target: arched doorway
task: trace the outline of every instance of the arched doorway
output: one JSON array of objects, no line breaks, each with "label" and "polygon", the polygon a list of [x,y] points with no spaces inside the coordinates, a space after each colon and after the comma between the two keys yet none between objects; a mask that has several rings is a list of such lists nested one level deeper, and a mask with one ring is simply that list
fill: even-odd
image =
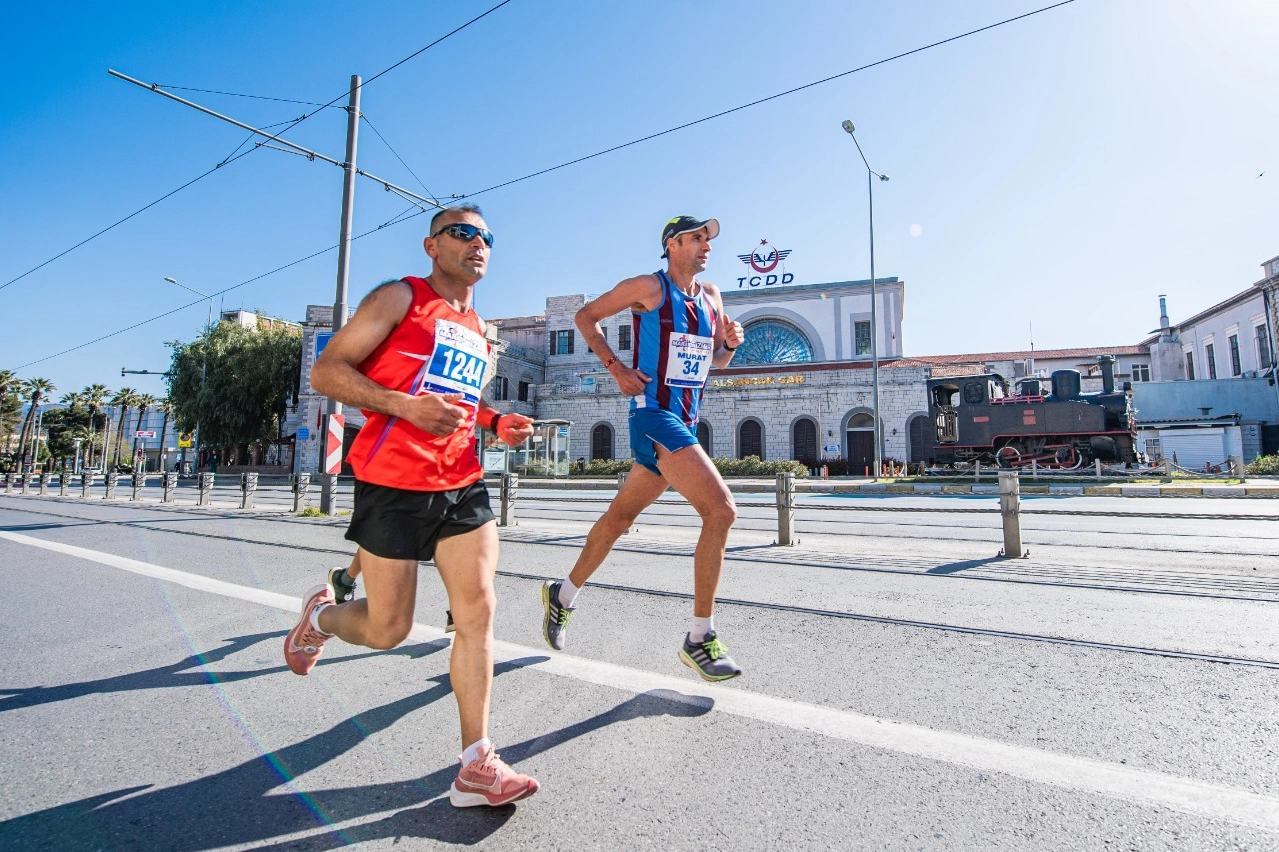
[{"label": "arched doorway", "polygon": [[908,458],[910,462],[918,463],[927,461],[934,443],[929,433],[930,420],[928,416],[920,414],[913,417],[908,421]]},{"label": "arched doorway", "polygon": [[849,474],[856,476],[869,475],[874,464],[874,420],[870,414],[859,413],[849,420],[846,434],[848,450]]},{"label": "arched doorway", "polygon": [[591,456],[592,460],[613,460],[613,449],[614,433],[612,427],[605,423],[600,423],[592,429]]},{"label": "arched doorway", "polygon": [[817,430],[815,422],[806,417],[795,421],[792,427],[792,451],[791,458],[802,462],[809,467],[819,464],[819,458],[817,440]]},{"label": "arched doorway", "polygon": [[762,427],[758,420],[749,419],[742,422],[739,427],[738,458],[745,458],[752,455],[763,459],[763,442]]},{"label": "arched doorway", "polygon": [[704,421],[699,421],[696,432],[696,436],[699,443],[707,455],[713,457],[712,450],[712,439],[711,430],[708,424]]}]

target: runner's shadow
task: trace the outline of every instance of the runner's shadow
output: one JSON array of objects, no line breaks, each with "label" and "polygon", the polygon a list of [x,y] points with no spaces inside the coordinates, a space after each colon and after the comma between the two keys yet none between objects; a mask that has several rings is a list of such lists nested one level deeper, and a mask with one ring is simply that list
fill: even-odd
[{"label": "runner's shadow", "polygon": [[923,573],[935,575],[945,575],[958,573],[966,570],[984,567],[993,563],[1004,561],[1001,557],[990,557],[986,558],[967,560],[939,565],[929,569]]},{"label": "runner's shadow", "polygon": [[[183,784],[151,790],[149,785],[128,787],[0,822],[0,835],[6,848],[70,850],[116,848],[125,841],[140,849],[175,852],[196,852],[234,845],[259,843],[274,847],[273,840],[289,834],[330,826],[393,809],[413,808],[444,791],[456,773],[456,765],[419,780],[396,781],[334,791],[312,791],[295,780],[341,756],[409,714],[452,694],[447,672],[429,679],[435,686],[344,720],[319,734],[227,769]],[[295,844],[300,848],[330,848],[349,845],[356,829],[332,829],[324,835]],[[494,667],[495,677],[546,660],[540,656],[507,661]],[[512,808],[483,823],[490,827],[484,836],[504,823]],[[446,838],[476,835],[475,825],[449,832]],[[429,642],[433,652],[445,649],[448,641]],[[312,847],[310,843],[332,839],[333,846]]]},{"label": "runner's shadow", "polygon": [[[21,688],[0,687],[0,712],[69,700],[89,695],[204,685],[218,683],[231,683],[289,671],[285,665],[253,670],[216,672],[204,668],[265,640],[284,637],[288,631],[276,631],[248,635],[224,640],[226,644],[212,651],[193,655],[173,664],[111,677],[50,687],[40,686]],[[396,655],[417,659],[444,649],[436,643],[405,644],[390,651],[370,651],[319,660],[318,666],[337,665],[374,656]],[[282,653],[281,648],[273,648],[273,653]]]}]

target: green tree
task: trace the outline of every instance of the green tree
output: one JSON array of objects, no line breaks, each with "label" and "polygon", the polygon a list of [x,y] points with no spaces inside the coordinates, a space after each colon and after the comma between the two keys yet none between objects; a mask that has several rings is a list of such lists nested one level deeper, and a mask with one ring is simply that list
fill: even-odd
[{"label": "green tree", "polygon": [[[301,362],[301,330],[283,327],[247,329],[231,323],[221,323],[190,343],[170,342],[173,354],[169,383],[169,395],[179,431],[191,431],[199,422],[201,443],[207,447],[230,446],[261,440],[269,443],[277,441],[290,403],[296,401]],[[201,372],[207,354],[207,375],[201,388]]]},{"label": "green tree", "polygon": [[43,416],[43,422],[48,432],[47,444],[51,458],[60,464],[75,456],[77,439],[85,444],[90,434],[89,426],[90,414],[81,391],[64,394],[59,401],[69,407],[47,411]]},{"label": "green tree", "polygon": [[[135,426],[135,433],[142,428],[146,412],[159,401],[153,395],[144,393],[137,396],[135,402],[139,410],[137,422]],[[135,447],[139,444],[135,436]],[[145,463],[142,468],[145,470]]]},{"label": "green tree", "polygon": [[19,462],[25,460],[28,447],[28,441],[29,435],[34,445],[34,425],[37,410],[43,399],[55,392],[56,388],[50,380],[40,377],[27,380],[23,383],[23,394],[30,404],[22,429],[19,444]]},{"label": "green tree", "polygon": [[125,387],[117,391],[111,399],[111,405],[120,407],[120,415],[112,458],[112,464],[117,466],[120,462],[121,447],[124,429],[124,424],[128,411],[136,402],[138,395],[135,390]]},{"label": "green tree", "polygon": [[[103,384],[93,384],[84,388],[81,392],[89,411],[90,436],[89,453],[86,457],[85,467],[92,466],[93,451],[96,440],[97,431],[105,427],[105,418],[99,418],[99,413],[106,402],[111,395],[111,391]],[[104,433],[102,441],[102,450],[99,459],[101,465],[105,468],[106,440]]]},{"label": "green tree", "polygon": [[21,415],[20,379],[10,370],[0,370],[0,456],[8,457],[12,438]]},{"label": "green tree", "polygon": [[167,397],[156,401],[155,407],[163,413],[162,425],[159,435],[158,448],[159,446],[158,463],[160,472],[164,472],[165,452],[165,442],[168,424],[173,410],[171,402]]}]

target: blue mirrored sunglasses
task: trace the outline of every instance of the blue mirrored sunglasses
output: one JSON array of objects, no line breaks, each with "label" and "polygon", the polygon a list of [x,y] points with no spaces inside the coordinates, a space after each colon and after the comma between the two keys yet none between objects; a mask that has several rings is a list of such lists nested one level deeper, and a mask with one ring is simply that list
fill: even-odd
[{"label": "blue mirrored sunglasses", "polygon": [[454,238],[469,242],[479,235],[487,247],[492,248],[494,241],[494,236],[489,230],[465,223],[454,223],[445,226],[430,236],[436,239],[440,234],[445,233]]}]

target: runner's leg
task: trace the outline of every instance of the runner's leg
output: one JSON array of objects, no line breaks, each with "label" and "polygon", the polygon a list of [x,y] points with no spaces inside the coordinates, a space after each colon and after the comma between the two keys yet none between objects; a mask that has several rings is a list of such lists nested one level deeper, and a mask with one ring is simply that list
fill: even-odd
[{"label": "runner's leg", "polygon": [[456,629],[450,664],[450,680],[458,702],[463,749],[486,737],[493,670],[493,621],[496,604],[494,581],[498,551],[498,535],[495,521],[490,521],[482,526],[463,534],[440,539],[436,546],[435,563],[447,592]]},{"label": "runner's leg", "polygon": [[664,474],[661,478],[687,499],[701,517],[702,527],[694,555],[694,616],[706,618],[713,615],[714,600],[722,568],[727,538],[737,515],[734,499],[722,477],[700,445],[694,444],[672,452],[657,446],[658,467]]},{"label": "runner's leg", "polygon": [[349,643],[383,650],[396,647],[407,637],[412,627],[416,595],[418,564],[415,560],[386,559],[376,556],[361,548],[357,555],[365,585],[365,598],[337,606],[326,607],[320,611],[317,621],[321,630],[334,635]]},{"label": "runner's leg", "polygon": [[631,469],[618,493],[605,512],[594,524],[569,576],[570,582],[576,587],[581,588],[602,563],[620,536],[630,529],[641,512],[655,501],[667,487],[667,480],[638,464]]}]

